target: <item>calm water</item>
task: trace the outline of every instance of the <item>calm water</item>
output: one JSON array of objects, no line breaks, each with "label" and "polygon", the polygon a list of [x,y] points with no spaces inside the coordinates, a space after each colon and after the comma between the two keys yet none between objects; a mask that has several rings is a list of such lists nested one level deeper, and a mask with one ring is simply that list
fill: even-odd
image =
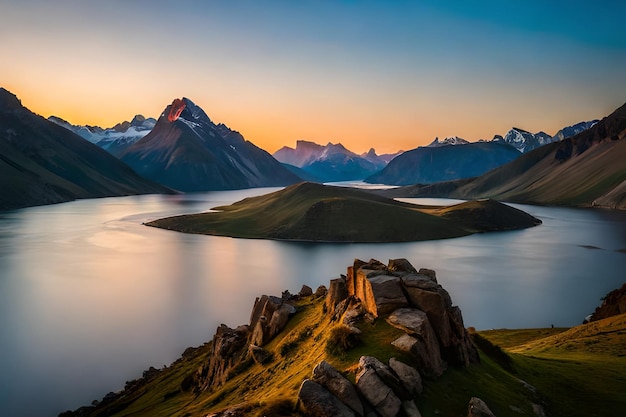
[{"label": "calm water", "polygon": [[257,189],[174,196],[145,196],[88,200],[0,213],[0,416],[53,416],[62,411],[84,405],[124,386],[124,381],[138,377],[149,366],[161,367],[174,361],[187,346],[197,346],[210,339],[220,322],[233,326],[247,322],[256,295],[278,294],[286,288],[296,293],[304,283],[314,288],[341,274],[354,258],[371,259],[407,258],[416,266],[436,269],[440,281],[463,311],[466,326],[480,328],[558,326],[576,325],[600,303],[600,297],[626,280],[626,254],[616,251],[626,248],[626,213],[589,210],[525,206],[521,207],[544,221],[543,226],[521,231],[487,234],[430,242],[391,244],[310,244],[186,235],[142,226],[142,222],[168,215],[202,211],[271,189]]}]

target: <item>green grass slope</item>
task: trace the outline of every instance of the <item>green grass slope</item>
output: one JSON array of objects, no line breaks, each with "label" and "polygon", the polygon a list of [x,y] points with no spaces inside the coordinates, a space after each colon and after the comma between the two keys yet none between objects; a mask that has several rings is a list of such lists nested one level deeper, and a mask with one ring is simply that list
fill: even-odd
[{"label": "green grass slope", "polygon": [[[424,392],[415,399],[422,416],[466,416],[468,400],[473,396],[481,397],[498,417],[536,416],[532,405],[540,405],[550,417],[617,416],[626,408],[626,393],[623,389],[626,379],[626,314],[570,329],[495,330],[478,332],[481,362],[465,368],[448,368],[440,378],[424,381]],[[283,331],[265,347],[274,357],[271,361],[263,365],[248,361],[236,368],[222,387],[197,393],[182,391],[181,385],[186,377],[201,368],[211,353],[211,343],[186,351],[183,357],[168,367],[146,373],[145,378],[127,382],[125,392],[111,401],[103,400],[99,407],[82,408],[80,416],[206,416],[221,410],[237,408],[243,416],[299,416],[294,408],[300,384],[321,360],[326,360],[354,382],[356,366],[360,355],[372,355],[386,362],[391,356],[411,364],[411,358],[400,355],[389,343],[403,333],[382,320],[359,324],[362,334],[356,346],[343,350],[333,348],[338,344],[333,331],[337,326],[324,311],[324,298],[306,297],[297,302],[298,312],[292,317]],[[502,366],[502,357],[509,357],[510,366]]]},{"label": "green grass slope", "polygon": [[501,330],[486,331],[479,333],[495,344],[504,346],[513,359],[513,365],[517,376],[534,386],[545,402],[549,415],[553,417],[578,416],[621,416],[626,408],[626,328],[626,313],[568,329],[541,329],[521,331]]},{"label": "green grass slope", "polygon": [[442,211],[431,207],[413,205],[374,195],[361,190],[328,186],[312,183],[301,183],[267,195],[246,199],[228,206],[216,207],[214,212],[172,217],[151,222],[146,225],[182,232],[248,238],[261,238],[289,240],[349,242],[389,242],[425,240],[458,237],[476,232],[529,227],[538,224],[538,220],[523,212],[493,201],[474,202],[455,206]]}]

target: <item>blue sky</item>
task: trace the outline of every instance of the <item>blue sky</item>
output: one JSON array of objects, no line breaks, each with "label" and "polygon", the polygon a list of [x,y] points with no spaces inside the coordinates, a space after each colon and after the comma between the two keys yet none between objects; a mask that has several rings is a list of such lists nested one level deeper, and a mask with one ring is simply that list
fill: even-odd
[{"label": "blue sky", "polygon": [[28,108],[45,116],[56,115],[75,123],[111,126],[138,113],[155,117],[176,97],[187,96],[202,107],[213,120],[225,123],[270,152],[301,139],[319,142],[339,142],[360,153],[372,147],[386,152],[417,147],[440,137],[457,135],[472,141],[504,133],[513,126],[533,131],[544,130],[551,135],[565,125],[606,115],[626,101],[626,33],[623,29],[626,2],[538,1],[513,2],[303,1],[82,1],[0,0],[0,41],[4,55],[0,67],[1,85],[16,94]]}]

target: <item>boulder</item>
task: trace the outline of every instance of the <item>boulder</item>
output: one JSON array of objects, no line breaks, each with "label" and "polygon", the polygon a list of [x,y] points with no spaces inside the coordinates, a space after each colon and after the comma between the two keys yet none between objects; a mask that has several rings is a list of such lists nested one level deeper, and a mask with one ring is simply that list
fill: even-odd
[{"label": "boulder", "polygon": [[361,302],[351,297],[352,298],[348,298],[353,301],[348,307],[343,316],[343,323],[347,326],[355,326],[363,318],[366,313],[366,311],[363,306]]},{"label": "boulder", "polygon": [[332,316],[335,312],[335,308],[337,304],[344,300],[348,297],[348,292],[346,286],[346,278],[337,278],[331,280],[328,292],[326,296],[326,306],[327,312]]},{"label": "boulder", "polygon": [[426,313],[436,335],[442,351],[443,358],[452,364],[466,367],[469,363],[478,361],[478,354],[463,325],[462,316],[459,307],[453,307],[449,293],[430,276],[422,274],[415,274],[402,277],[402,283],[411,304]]},{"label": "boulder", "polygon": [[298,294],[301,297],[305,297],[313,295],[313,293],[312,288],[304,284]]},{"label": "boulder", "polygon": [[394,358],[389,359],[389,367],[393,370],[409,393],[414,396],[421,394],[423,390],[422,379],[418,371],[413,367]]},{"label": "boulder", "polygon": [[207,363],[201,366],[191,380],[185,383],[189,386],[193,380],[194,387],[186,387],[190,390],[209,390],[222,385],[227,381],[230,371],[245,359],[248,353],[248,345],[249,326],[240,326],[236,329],[232,329],[223,324],[217,329],[212,342],[213,348]]},{"label": "boulder", "polygon": [[484,401],[476,397],[471,397],[468,407],[468,412],[467,417],[495,417],[495,416]]},{"label": "boulder", "polygon": [[417,273],[417,271],[407,259],[401,258],[399,259],[390,259],[387,266],[388,270],[392,272],[407,273]]},{"label": "boulder", "polygon": [[286,325],[291,315],[295,314],[296,310],[294,306],[287,303],[283,303],[272,315],[271,319],[269,323],[269,332],[268,339],[264,343],[264,344],[268,342],[274,338],[277,334],[281,332]]},{"label": "boulder", "polygon": [[360,416],[364,415],[364,410],[363,405],[352,383],[326,361],[322,361],[313,369],[313,380],[318,383],[329,391],[345,404],[348,406]]},{"label": "boulder", "polygon": [[263,295],[262,297],[256,299],[251,315],[250,326],[252,330],[250,343],[259,346],[263,346],[273,339],[285,326],[290,316],[294,314],[296,310],[294,306],[277,297]]},{"label": "boulder", "polygon": [[266,350],[258,346],[250,344],[249,349],[249,353],[253,360],[258,364],[264,364],[270,362],[272,358],[272,354]]},{"label": "boulder", "polygon": [[352,265],[347,268],[346,284],[349,295],[356,295],[356,273],[362,266],[368,264],[360,259],[355,259]]},{"label": "boulder", "polygon": [[385,383],[381,377],[385,365],[373,357],[361,357],[359,361],[359,371],[356,377],[357,387],[361,393],[374,407],[381,417],[395,417],[401,409],[402,402],[390,387]]},{"label": "boulder", "polygon": [[325,297],[326,297],[328,291],[327,290],[326,286],[322,285],[320,285],[316,290],[314,295],[316,298]]},{"label": "boulder", "polygon": [[283,301],[281,298],[276,297],[272,296],[263,295],[259,298],[258,296],[256,299],[251,313],[250,322],[250,326],[253,330],[263,315],[264,318],[265,316],[265,320],[269,320],[274,312],[282,305]]},{"label": "boulder", "polygon": [[333,394],[316,382],[307,379],[301,384],[298,396],[298,406],[307,416],[314,417],[356,417],[354,412],[350,408],[344,404]]},{"label": "boulder", "polygon": [[437,283],[436,274],[436,273],[434,270],[425,268],[420,268],[420,271],[419,269],[418,274],[426,276],[436,283]]},{"label": "boulder", "polygon": [[407,333],[391,343],[401,351],[412,354],[420,368],[420,371],[427,376],[434,377],[440,376],[445,368],[437,338],[426,314],[422,311],[410,308],[396,309],[387,319],[387,323],[404,331]]},{"label": "boulder", "polygon": [[382,314],[386,314],[397,308],[408,306],[408,301],[404,294],[399,276],[388,275],[382,270],[369,270],[362,267],[356,272],[355,296],[361,300],[366,311],[376,317]]}]

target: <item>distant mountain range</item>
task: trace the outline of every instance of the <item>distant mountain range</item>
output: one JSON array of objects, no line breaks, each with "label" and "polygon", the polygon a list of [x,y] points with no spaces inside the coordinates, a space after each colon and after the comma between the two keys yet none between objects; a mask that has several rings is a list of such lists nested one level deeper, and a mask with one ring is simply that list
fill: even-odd
[{"label": "distant mountain range", "polygon": [[442,140],[436,139],[427,146],[414,149],[406,152],[395,159],[384,169],[366,178],[364,182],[394,185],[428,184],[478,176],[507,163],[523,154],[553,142],[557,142],[581,132],[594,125],[597,120],[582,122],[562,129],[554,136],[550,136],[544,132],[533,133],[514,127],[504,136],[497,135],[490,141],[471,142],[459,137],[448,137]]},{"label": "distant mountain range", "polygon": [[[491,142],[504,143],[509,145],[515,148],[522,153],[526,153],[539,147],[568,138],[588,129],[598,122],[598,120],[592,120],[578,123],[559,130],[553,137],[542,131],[536,133],[532,133],[522,129],[514,127],[508,131],[505,136],[495,135]],[[437,147],[451,145],[463,145],[472,143],[457,136],[453,136],[440,140],[436,137],[427,147]],[[485,140],[481,140],[478,142],[490,142]]]},{"label": "distant mountain range", "polygon": [[23,106],[16,96],[0,87],[0,210],[63,202],[76,199],[151,193],[170,193],[171,190],[140,177],[127,166],[111,155],[72,132],[33,113]]},{"label": "distant mountain range", "polygon": [[[395,196],[431,196],[467,199],[482,198],[492,198],[508,201],[532,204],[587,206],[626,209],[626,108],[626,103],[610,115],[574,136],[540,147],[521,156],[513,161],[477,178],[429,185],[415,185],[390,191],[386,193]],[[583,129],[585,125],[570,130]]]},{"label": "distant mountain range", "polygon": [[181,191],[197,191],[235,189],[272,186],[283,186],[301,181],[301,179],[275,160],[270,154],[244,139],[242,135],[222,124],[214,124],[203,110],[187,98],[174,100],[163,112],[150,133],[120,153],[119,158],[141,175],[152,180]]},{"label": "distant mountain range", "polygon": [[359,155],[345,148],[341,143],[335,144],[329,142],[327,145],[323,146],[313,142],[298,140],[295,149],[285,146],[274,153],[274,158],[283,163],[298,168],[295,172],[304,171],[305,174],[300,176],[307,176],[309,180],[324,182],[354,180],[360,180],[380,170],[392,159],[400,153],[392,154],[377,155],[373,147],[366,153]]},{"label": "distant mountain range", "polygon": [[506,144],[491,142],[477,142],[462,144],[420,147],[403,153],[394,159],[382,170],[366,178],[364,182],[394,185],[425,184],[477,176],[511,161],[522,155],[519,151]]},{"label": "distant mountain range", "polygon": [[156,123],[156,119],[152,118],[146,118],[142,115],[136,115],[130,122],[126,121],[117,124],[110,128],[103,128],[98,126],[80,125],[74,125],[56,116],[51,116],[47,119],[72,131],[87,140],[106,150],[110,153],[116,156],[120,154],[127,148],[148,134],[154,127]]}]

